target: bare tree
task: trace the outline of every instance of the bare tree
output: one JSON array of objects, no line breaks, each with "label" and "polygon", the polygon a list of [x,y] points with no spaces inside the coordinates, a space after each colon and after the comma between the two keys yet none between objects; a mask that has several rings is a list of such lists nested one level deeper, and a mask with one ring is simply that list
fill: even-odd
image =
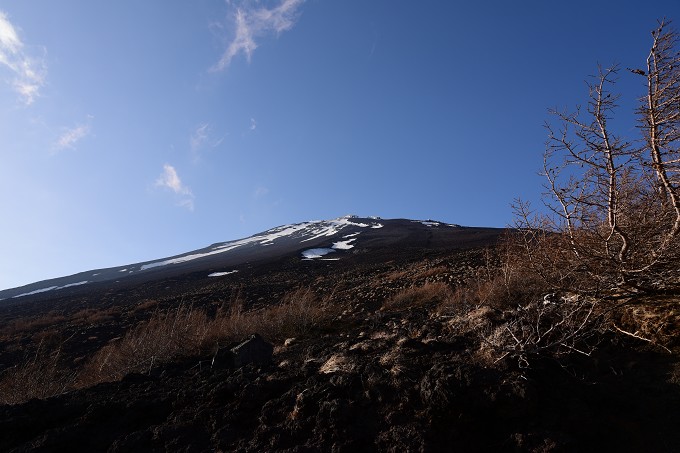
[{"label": "bare tree", "polygon": [[656,30],[652,31],[653,43],[647,59],[647,95],[639,109],[641,128],[646,141],[646,158],[643,164],[654,172],[664,213],[667,217],[665,225],[660,225],[662,229],[659,243],[653,251],[654,260],[652,264],[663,259],[671,247],[677,247],[676,239],[680,233],[680,153],[679,149],[680,131],[680,53],[676,50],[678,38],[677,32],[668,28],[668,22],[661,20]]},{"label": "bare tree", "polygon": [[[607,289],[651,290],[677,282],[680,272],[672,263],[677,262],[680,232],[680,53],[676,52],[677,36],[666,21],[660,21],[658,28],[652,32],[653,42],[647,61],[647,71],[636,69],[630,73],[645,76],[647,92],[638,110],[639,129],[643,137],[628,141],[610,127],[620,96],[613,91],[620,70],[618,66],[600,68],[587,84],[589,95],[587,105],[572,112],[550,111],[558,121],[546,124],[549,135],[544,156],[542,173],[545,177],[547,215],[531,216],[527,204],[516,203],[517,224],[524,232],[523,243],[529,265],[554,286],[591,292]],[[527,233],[538,229],[546,230],[553,234]]]}]

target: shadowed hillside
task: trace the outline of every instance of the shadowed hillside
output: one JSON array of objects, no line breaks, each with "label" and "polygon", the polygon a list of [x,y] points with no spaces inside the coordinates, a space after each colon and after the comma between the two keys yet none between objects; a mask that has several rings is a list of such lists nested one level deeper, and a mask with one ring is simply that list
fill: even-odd
[{"label": "shadowed hillside", "polygon": [[[7,300],[2,309],[0,398],[1,450],[6,451],[350,451],[585,451],[589,450],[674,451],[679,444],[680,379],[677,298],[672,295],[626,301],[589,310],[588,333],[569,344],[562,328],[568,318],[554,307],[572,306],[525,286],[522,306],[509,302],[501,284],[493,279],[503,264],[502,230],[462,228],[433,222],[380,221],[385,228],[366,229],[356,237],[350,229],[323,238],[324,243],[284,250],[228,268],[194,262],[188,272],[155,273],[144,282],[138,278],[80,286],[72,293],[48,292]],[[354,247],[331,252],[338,260],[305,259],[301,252],[354,238]],[[552,342],[556,338],[569,348],[531,351],[527,345],[540,346],[528,324]]]}]

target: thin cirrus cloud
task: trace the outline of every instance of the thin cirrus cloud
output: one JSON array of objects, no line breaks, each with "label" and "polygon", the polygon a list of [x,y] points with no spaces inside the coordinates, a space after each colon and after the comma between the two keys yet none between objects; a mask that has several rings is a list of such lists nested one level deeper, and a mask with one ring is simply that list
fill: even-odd
[{"label": "thin cirrus cloud", "polygon": [[183,184],[175,168],[171,165],[166,163],[163,167],[163,171],[156,181],[155,186],[168,189],[175,193],[179,198],[177,205],[193,211],[194,207],[194,196],[190,188]]},{"label": "thin cirrus cloud", "polygon": [[[76,149],[76,144],[89,135],[91,131],[91,127],[89,123],[85,124],[80,124],[72,128],[63,130],[64,131],[57,140],[54,146],[56,152],[66,149]],[[90,120],[92,117],[88,117]]]},{"label": "thin cirrus cloud", "polygon": [[209,123],[203,123],[196,128],[192,133],[189,140],[191,154],[195,162],[200,160],[201,152],[206,148],[216,148],[223,142],[224,138],[215,139],[212,130],[212,128]]},{"label": "thin cirrus cloud", "polygon": [[190,137],[190,146],[192,153],[198,153],[198,151],[206,145],[209,139],[209,131],[210,131],[208,123],[204,123],[197,127]]},{"label": "thin cirrus cloud", "polygon": [[6,13],[0,10],[0,66],[4,66],[10,72],[12,79],[9,83],[15,91],[26,105],[32,104],[39,95],[40,89],[45,85],[45,66],[44,57],[38,57],[29,55],[14,26],[10,21]]},{"label": "thin cirrus cloud", "polygon": [[283,32],[289,30],[294,26],[299,15],[299,10],[305,0],[281,0],[278,5],[270,8],[264,7],[251,7],[249,2],[241,2],[243,6],[237,7],[233,15],[234,37],[223,53],[219,61],[212,69],[216,71],[222,71],[229,66],[234,57],[243,52],[249,63],[253,53],[258,47],[256,40],[272,34],[278,35]]},{"label": "thin cirrus cloud", "polygon": [[269,190],[267,187],[262,186],[258,187],[257,187],[253,193],[254,198],[259,199],[264,197],[269,194]]}]

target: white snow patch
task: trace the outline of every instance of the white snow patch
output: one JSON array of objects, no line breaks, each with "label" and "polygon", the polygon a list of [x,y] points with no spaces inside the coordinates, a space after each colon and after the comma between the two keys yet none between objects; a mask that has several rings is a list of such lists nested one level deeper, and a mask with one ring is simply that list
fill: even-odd
[{"label": "white snow patch", "polygon": [[50,291],[62,289],[70,287],[78,286],[83,285],[89,283],[88,281],[80,281],[82,282],[73,283],[62,286],[53,286],[32,291],[27,293],[23,293],[18,295],[13,296],[12,298],[16,298],[26,296],[33,295]]},{"label": "white snow patch", "polygon": [[374,224],[370,227],[373,229],[377,229],[385,227],[384,226],[383,224],[377,223],[378,224]]},{"label": "white snow patch", "polygon": [[120,273],[128,271],[127,267],[126,269],[119,270],[119,272],[122,272]]},{"label": "white snow patch", "polygon": [[51,287],[35,290],[27,293],[23,293],[12,297],[15,298],[37,294],[57,289],[59,287],[57,286],[52,286]]},{"label": "white snow patch", "polygon": [[439,227],[443,226],[454,227],[460,227],[460,225],[454,224],[449,224],[436,221],[429,219],[427,220],[414,220],[411,222],[416,223],[420,223],[426,226],[431,227]]},{"label": "white snow patch", "polygon": [[65,285],[61,287],[56,288],[58,289],[61,289],[71,287],[83,285],[89,283],[89,281],[80,281],[82,282],[73,283]]},{"label": "white snow patch", "polygon": [[342,229],[348,226],[357,226],[363,228],[369,227],[370,225],[363,223],[352,222],[349,218],[341,218],[325,222],[318,222],[310,232],[312,236],[301,241],[301,242],[305,242],[326,236],[326,237],[335,235]]},{"label": "white snow patch", "polygon": [[355,245],[350,243],[356,240],[356,237],[345,241],[341,241],[333,243],[332,248],[332,249],[339,250],[348,250],[354,247],[354,246]]},{"label": "white snow patch", "polygon": [[307,259],[311,259],[320,258],[330,253],[336,252],[335,251],[335,250],[328,248],[312,248],[314,249],[309,249],[302,252],[303,257]]},{"label": "white snow patch", "polygon": [[358,232],[349,234],[343,236],[343,239],[354,237],[355,237],[361,234],[361,232]]},{"label": "white snow patch", "polygon": [[228,275],[233,274],[238,272],[238,270],[232,270],[234,271],[220,272],[215,272],[208,275],[208,277],[219,277]]}]

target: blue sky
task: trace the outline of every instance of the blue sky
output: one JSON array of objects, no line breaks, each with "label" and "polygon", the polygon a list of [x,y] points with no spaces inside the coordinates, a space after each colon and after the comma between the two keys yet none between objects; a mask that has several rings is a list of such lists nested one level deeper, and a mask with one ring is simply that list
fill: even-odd
[{"label": "blue sky", "polygon": [[[512,219],[510,204],[516,196],[540,204],[542,180],[537,176],[546,135],[543,125],[549,107],[570,108],[585,100],[585,79],[601,64],[619,63],[624,67],[643,67],[656,18],[680,18],[678,2],[569,1],[243,0],[142,1],[26,0],[0,3],[0,289],[86,270],[154,259],[245,236],[282,224],[354,214],[439,220],[473,226],[506,226]],[[629,112],[643,91],[640,79],[623,71],[620,77],[622,134],[635,132]]]}]

